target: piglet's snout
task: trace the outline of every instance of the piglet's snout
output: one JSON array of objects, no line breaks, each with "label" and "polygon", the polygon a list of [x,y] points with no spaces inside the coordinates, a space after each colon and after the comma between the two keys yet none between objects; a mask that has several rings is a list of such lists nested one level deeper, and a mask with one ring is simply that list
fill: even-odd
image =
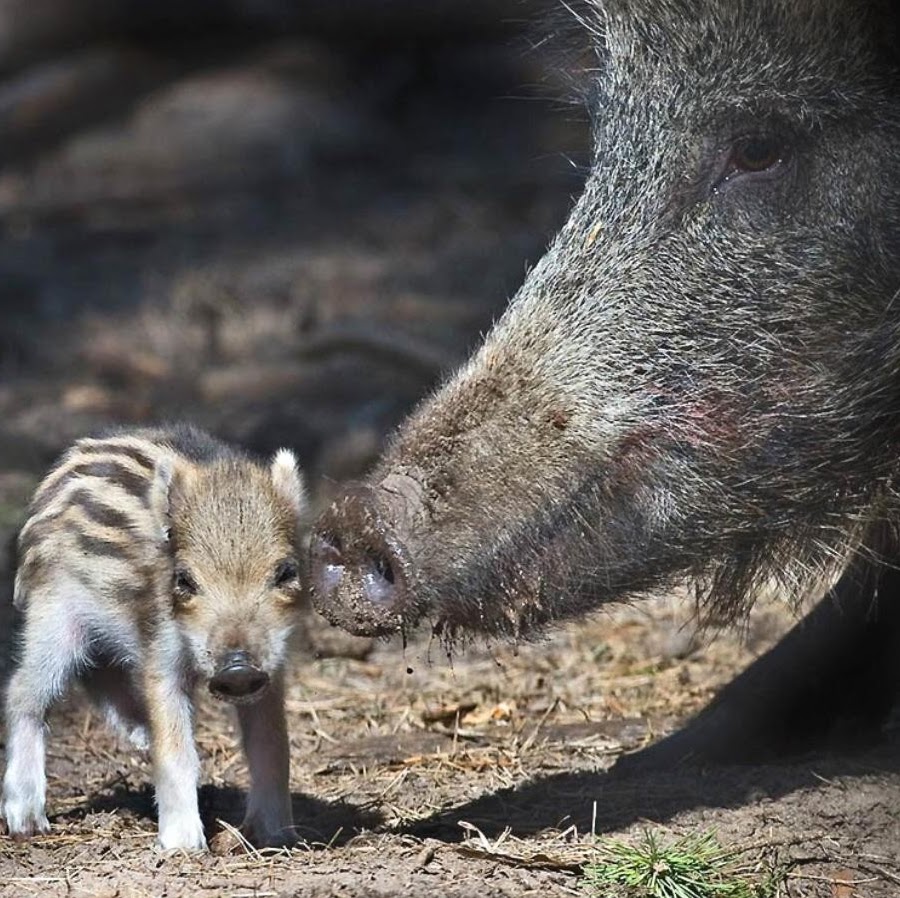
[{"label": "piglet's snout", "polygon": [[209,691],[218,698],[235,703],[251,701],[260,696],[269,683],[269,675],[255,664],[247,652],[235,651],[223,656],[216,672],[209,682]]}]

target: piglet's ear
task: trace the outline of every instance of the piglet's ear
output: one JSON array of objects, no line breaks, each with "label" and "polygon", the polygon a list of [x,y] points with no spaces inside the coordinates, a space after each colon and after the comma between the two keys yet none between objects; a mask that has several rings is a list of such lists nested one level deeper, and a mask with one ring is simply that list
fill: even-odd
[{"label": "piglet's ear", "polygon": [[165,457],[157,462],[149,490],[148,501],[151,512],[160,529],[162,538],[168,539],[170,528],[171,500],[173,484],[175,477],[173,459]]},{"label": "piglet's ear", "polygon": [[271,478],[276,493],[287,502],[298,516],[304,514],[307,506],[307,498],[303,478],[299,471],[297,460],[293,452],[283,448],[274,455],[270,467]]}]

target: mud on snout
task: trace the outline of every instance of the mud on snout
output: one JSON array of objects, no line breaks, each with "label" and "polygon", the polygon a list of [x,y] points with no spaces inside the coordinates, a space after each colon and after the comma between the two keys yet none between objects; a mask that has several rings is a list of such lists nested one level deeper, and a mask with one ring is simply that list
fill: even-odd
[{"label": "mud on snout", "polygon": [[314,530],[310,544],[310,567],[313,604],[331,623],[357,635],[386,635],[400,630],[411,609],[411,566],[408,552],[398,536],[392,511],[381,492],[363,484],[353,484],[322,515]]}]

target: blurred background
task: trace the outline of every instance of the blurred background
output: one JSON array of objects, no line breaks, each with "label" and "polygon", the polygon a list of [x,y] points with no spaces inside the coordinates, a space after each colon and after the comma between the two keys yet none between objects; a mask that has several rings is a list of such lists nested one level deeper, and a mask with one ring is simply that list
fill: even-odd
[{"label": "blurred background", "polygon": [[[60,451],[77,436],[114,424],[186,419],[263,454],[285,444],[296,449],[320,504],[342,479],[359,475],[375,460],[385,436],[424,394],[465,357],[504,306],[561,223],[583,177],[588,138],[584,114],[572,100],[543,18],[551,0],[117,0],[2,0],[0,18],[0,542],[10,547],[35,483]],[[0,551],[0,585],[10,583],[12,553]]]},{"label": "blurred background", "polygon": [[516,289],[561,222],[582,178],[588,131],[580,108],[567,102],[565,80],[541,42],[540,16],[550,0],[223,0],[3,0],[0,14],[0,528],[13,528],[35,479],[72,438],[111,423],[190,418],[224,437],[265,453],[285,443],[295,448],[323,499],[329,484],[360,473],[376,457],[384,436],[428,389],[464,357]]}]

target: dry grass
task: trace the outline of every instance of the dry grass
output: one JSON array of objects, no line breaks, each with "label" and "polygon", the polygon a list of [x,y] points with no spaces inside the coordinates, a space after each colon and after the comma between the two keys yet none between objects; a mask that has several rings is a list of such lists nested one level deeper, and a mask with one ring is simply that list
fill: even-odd
[{"label": "dry grass", "polygon": [[[298,828],[303,841],[294,856],[329,845],[364,851],[387,840],[394,848],[404,840],[403,828],[476,798],[524,783],[541,771],[605,769],[622,750],[637,748],[654,733],[645,721],[683,716],[698,708],[749,654],[730,638],[680,660],[660,654],[646,635],[679,612],[676,607],[660,603],[639,613],[622,609],[610,620],[564,628],[542,644],[474,652],[450,665],[427,641],[402,652],[396,646],[381,646],[370,659],[299,660],[289,692],[294,791],[310,798],[298,809]],[[53,885],[33,867],[48,858],[64,865],[68,876],[105,876],[122,865],[152,870],[163,864],[169,874],[235,877],[279,865],[286,853],[249,850],[239,858],[158,858],[151,849],[154,831],[148,791],[149,771],[146,757],[115,742],[96,713],[76,698],[54,716],[49,747],[49,795],[54,824],[52,833],[27,848],[0,840],[0,866],[9,883]],[[240,819],[240,791],[247,787],[247,773],[230,716],[223,706],[203,701],[196,734],[203,759],[207,817],[232,825]]]},{"label": "dry grass", "polygon": [[[847,858],[847,845],[827,845],[828,830],[810,820],[799,837],[793,830],[808,808],[786,809],[782,821],[756,799],[752,813],[690,811],[706,802],[728,803],[735,774],[677,782],[663,777],[604,782],[603,774],[623,752],[634,751],[694,711],[792,621],[777,605],[757,608],[746,635],[754,650],[728,632],[705,644],[687,637],[688,606],[663,599],[558,630],[541,644],[473,649],[448,663],[435,644],[379,645],[368,659],[299,657],[289,691],[295,810],[300,844],[292,850],[254,850],[236,832],[248,778],[227,708],[202,701],[196,734],[203,759],[202,810],[210,832],[224,831],[225,856],[160,855],[153,847],[155,835],[147,758],[115,742],[94,712],[77,698],[53,717],[49,764],[52,833],[26,846],[0,840],[0,895],[271,895],[350,896],[427,894],[438,882],[446,896],[580,895],[579,871],[596,855],[596,833],[620,830],[626,838],[637,838],[649,808],[682,835],[701,825],[724,827],[724,844],[759,844],[760,854],[791,866],[786,895],[820,894],[808,888],[829,882],[836,858]],[[881,886],[899,869],[889,858],[878,875],[853,866],[855,880],[874,877]],[[790,852],[799,846],[818,864],[804,867]]]}]

